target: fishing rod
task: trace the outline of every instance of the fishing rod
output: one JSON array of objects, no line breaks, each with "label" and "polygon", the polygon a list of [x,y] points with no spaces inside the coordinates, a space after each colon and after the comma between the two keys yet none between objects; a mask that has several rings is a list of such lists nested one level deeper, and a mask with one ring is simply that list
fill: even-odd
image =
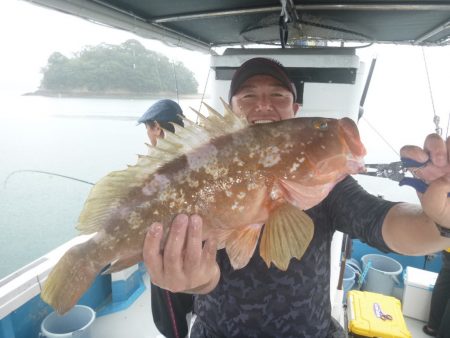
[{"label": "fishing rod", "polygon": [[360,101],[359,108],[358,120],[363,116],[364,112],[364,106],[366,98],[368,92],[372,77],[376,64],[377,58],[373,57],[366,81],[363,91]]},{"label": "fishing rod", "polygon": [[24,170],[16,170],[12,172],[8,175],[4,181],[4,188],[6,188],[7,183],[10,178],[11,177],[16,174],[21,173],[28,172],[35,173],[44,174],[52,176],[55,176],[80,182],[83,183],[91,185],[95,185],[96,184],[85,180],[79,179],[75,177],[64,175],[48,171],[34,170],[22,169]]},{"label": "fishing rod", "polygon": [[[340,266],[338,281],[337,290],[343,290],[343,281],[346,265],[346,260],[352,257],[352,239],[348,234],[344,234],[342,241],[341,247]],[[372,77],[376,64],[377,58],[373,56],[371,64],[361,97],[359,107],[358,118],[358,122],[364,114],[364,106],[366,98],[370,85]],[[342,302],[342,299],[337,301]]]}]

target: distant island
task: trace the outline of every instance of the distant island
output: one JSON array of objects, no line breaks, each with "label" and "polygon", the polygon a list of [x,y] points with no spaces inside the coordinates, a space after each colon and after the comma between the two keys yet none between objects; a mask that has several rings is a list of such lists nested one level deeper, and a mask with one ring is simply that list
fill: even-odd
[{"label": "distant island", "polygon": [[172,62],[165,55],[146,49],[142,44],[135,40],[129,40],[119,45],[102,44],[95,46],[87,46],[69,58],[58,52],[51,53],[46,66],[42,70],[43,76],[38,91],[24,95],[88,97],[144,97],[148,98],[173,97],[180,95],[184,97],[197,97],[198,84],[193,73],[180,62]]}]

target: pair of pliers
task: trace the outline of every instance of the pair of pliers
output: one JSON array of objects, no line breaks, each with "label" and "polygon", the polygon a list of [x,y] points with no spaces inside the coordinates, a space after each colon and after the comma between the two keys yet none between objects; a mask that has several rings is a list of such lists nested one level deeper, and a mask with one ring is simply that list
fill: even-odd
[{"label": "pair of pliers", "polygon": [[381,319],[384,321],[388,320],[391,321],[393,320],[393,318],[390,314],[386,313],[383,313],[383,312],[379,303],[374,303],[373,306],[373,310],[376,317]]},{"label": "pair of pliers", "polygon": [[[365,166],[367,171],[361,174],[370,176],[386,178],[390,179],[399,183],[400,186],[407,185],[413,187],[417,191],[423,193],[427,190],[428,184],[422,180],[413,176],[413,171],[422,168],[428,165],[429,161],[422,163],[409,158],[402,157],[400,161],[393,162],[385,164],[366,164]],[[409,173],[411,176],[406,175]]]}]

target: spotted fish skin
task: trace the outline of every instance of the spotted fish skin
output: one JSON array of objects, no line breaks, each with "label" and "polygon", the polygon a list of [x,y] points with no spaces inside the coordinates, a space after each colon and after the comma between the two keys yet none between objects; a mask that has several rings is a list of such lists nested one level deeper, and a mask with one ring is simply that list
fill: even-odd
[{"label": "spotted fish skin", "polygon": [[[235,270],[244,267],[252,256],[261,235],[260,253],[268,266],[272,264],[285,271],[292,257],[300,259],[310,242],[314,231],[313,223],[303,211],[314,206],[324,199],[335,184],[350,174],[355,174],[363,170],[364,147],[360,141],[356,125],[349,119],[299,118],[271,123],[237,127],[233,132],[220,131],[214,123],[205,126],[206,142],[193,145],[187,152],[182,137],[179,143],[169,139],[155,156],[142,156],[137,165],[120,172],[113,172],[100,181],[93,189],[80,216],[78,227],[83,233],[96,233],[90,240],[70,249],[56,265],[44,287],[41,297],[60,313],[64,313],[74,306],[102,269],[109,265],[108,272],[119,271],[142,260],[142,251],[145,235],[150,224],[156,221],[163,223],[166,235],[173,218],[179,213],[198,214],[204,219],[203,239],[215,237],[221,249],[225,247]],[[158,159],[165,156],[165,162]],[[266,225],[261,234],[262,224]],[[184,134],[180,129],[176,134]]]},{"label": "spotted fish skin", "polygon": [[[345,140],[346,135],[341,131],[340,120],[309,118],[300,118],[267,124],[250,126],[240,131],[220,137],[188,154],[183,155],[159,169],[156,173],[145,185],[140,196],[138,191],[135,196],[137,204],[147,198],[155,203],[143,215],[141,219],[170,221],[174,215],[181,212],[201,214],[209,230],[219,228],[239,227],[266,221],[270,211],[278,205],[286,196],[280,192],[280,180],[293,182],[311,189],[326,186],[328,192],[338,182],[349,174],[359,173],[363,168],[362,157],[365,153],[364,148],[357,149],[356,157]],[[326,195],[312,205],[306,201],[296,201],[300,209],[308,209],[321,201]],[[328,126],[321,130],[317,123],[324,123]],[[280,193],[281,198],[272,198]]]}]

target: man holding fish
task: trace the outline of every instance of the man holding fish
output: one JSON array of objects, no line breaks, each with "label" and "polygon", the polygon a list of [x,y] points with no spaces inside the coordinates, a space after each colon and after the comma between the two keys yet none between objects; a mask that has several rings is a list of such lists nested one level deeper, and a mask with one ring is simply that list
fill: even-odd
[{"label": "man holding fish", "polygon": [[[153,282],[166,290],[195,294],[194,311],[197,317],[190,336],[197,337],[338,337],[341,331],[332,319],[329,292],[331,238],[335,230],[339,230],[385,252],[394,252],[410,255],[421,255],[435,252],[450,247],[450,201],[447,197],[450,187],[449,140],[445,141],[435,134],[427,136],[423,147],[404,146],[400,155],[427,164],[413,173],[429,185],[427,191],[419,195],[421,206],[382,200],[365,192],[350,175],[340,178],[326,192],[323,200],[313,195],[318,193],[305,185],[293,184],[282,180],[270,194],[272,201],[285,200],[294,205],[299,205],[314,222],[313,233],[305,235],[307,248],[287,263],[256,249],[248,262],[241,264],[239,260],[229,258],[224,250],[217,251],[218,239],[212,236],[202,244],[202,229],[208,225],[205,219],[196,214],[179,214],[173,219],[163,251],[159,250],[163,239],[163,226],[160,222],[151,224],[144,243],[143,258]],[[296,90],[282,65],[270,59],[254,58],[244,63],[236,72],[231,83],[229,101],[234,112],[243,117],[252,125],[275,122],[293,118],[299,108]],[[345,120],[340,127],[346,130],[349,148],[361,158],[365,153],[351,126]],[[268,245],[266,240],[257,238],[259,247]],[[338,162],[328,161],[326,166],[334,166]],[[246,244],[236,236],[237,245]],[[298,163],[291,168],[294,172]]]}]

